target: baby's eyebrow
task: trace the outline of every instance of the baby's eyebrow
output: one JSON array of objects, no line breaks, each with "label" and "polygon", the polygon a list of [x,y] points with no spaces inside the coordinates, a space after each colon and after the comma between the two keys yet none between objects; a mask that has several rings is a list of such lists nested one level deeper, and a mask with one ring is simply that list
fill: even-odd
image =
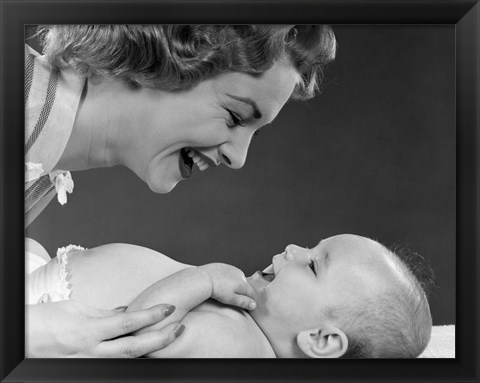
[{"label": "baby's eyebrow", "polygon": [[325,268],[329,268],[328,267],[330,263],[330,257],[328,252],[326,252],[323,258],[323,261]]}]

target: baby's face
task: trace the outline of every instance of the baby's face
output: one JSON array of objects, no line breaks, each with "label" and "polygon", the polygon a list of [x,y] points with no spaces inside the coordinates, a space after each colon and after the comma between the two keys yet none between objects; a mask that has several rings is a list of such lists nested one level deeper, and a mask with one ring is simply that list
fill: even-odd
[{"label": "baby's face", "polygon": [[273,274],[271,276],[258,272],[248,279],[257,291],[257,309],[250,313],[265,333],[270,331],[270,337],[282,333],[290,333],[294,336],[301,331],[318,327],[327,310],[336,306],[355,305],[402,278],[386,249],[378,243],[367,238],[354,235],[344,234],[322,240],[313,250],[289,244],[284,252],[273,257],[272,266],[265,270]]}]

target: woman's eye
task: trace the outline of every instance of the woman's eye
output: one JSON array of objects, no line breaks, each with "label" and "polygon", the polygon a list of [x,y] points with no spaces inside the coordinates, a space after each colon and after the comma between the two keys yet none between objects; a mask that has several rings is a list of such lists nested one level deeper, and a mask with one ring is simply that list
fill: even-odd
[{"label": "woman's eye", "polygon": [[226,109],[230,116],[230,120],[228,125],[226,125],[230,128],[233,128],[239,126],[244,126],[243,121],[239,116],[230,110],[228,109]]},{"label": "woman's eye", "polygon": [[310,269],[312,270],[315,275],[316,275],[315,265],[314,261],[311,261],[309,264]]}]

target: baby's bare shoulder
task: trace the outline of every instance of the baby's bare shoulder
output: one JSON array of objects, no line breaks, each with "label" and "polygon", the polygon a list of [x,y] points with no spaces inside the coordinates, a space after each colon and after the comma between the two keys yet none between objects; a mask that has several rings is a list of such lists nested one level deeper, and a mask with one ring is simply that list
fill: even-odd
[{"label": "baby's bare shoulder", "polygon": [[208,301],[188,313],[182,321],[186,327],[182,335],[172,344],[154,355],[154,357],[193,358],[257,358],[268,357],[259,346],[259,340],[255,331],[252,331],[252,322],[238,310],[223,307],[215,302]]}]

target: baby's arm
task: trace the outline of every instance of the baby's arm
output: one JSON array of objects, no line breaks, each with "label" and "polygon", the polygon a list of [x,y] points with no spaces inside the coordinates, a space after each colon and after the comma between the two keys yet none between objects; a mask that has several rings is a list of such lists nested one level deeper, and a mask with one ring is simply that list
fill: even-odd
[{"label": "baby's arm", "polygon": [[254,290],[246,281],[243,272],[231,265],[216,263],[203,266],[183,269],[155,283],[143,291],[129,306],[127,310],[137,310],[164,302],[174,305],[176,309],[173,314],[159,324],[142,329],[142,332],[155,330],[168,324],[182,320],[189,311],[210,298],[226,304],[233,305],[247,309],[255,308],[254,298],[255,294]]},{"label": "baby's arm", "polygon": [[147,288],[132,301],[128,306],[127,311],[135,311],[147,307],[153,306],[159,302],[166,302],[175,306],[175,310],[166,321],[143,329],[141,332],[153,331],[162,328],[171,323],[181,321],[187,313],[197,306],[211,297],[212,293],[212,284],[209,275],[203,270],[197,267],[191,267],[179,271],[161,280],[156,282]]}]

